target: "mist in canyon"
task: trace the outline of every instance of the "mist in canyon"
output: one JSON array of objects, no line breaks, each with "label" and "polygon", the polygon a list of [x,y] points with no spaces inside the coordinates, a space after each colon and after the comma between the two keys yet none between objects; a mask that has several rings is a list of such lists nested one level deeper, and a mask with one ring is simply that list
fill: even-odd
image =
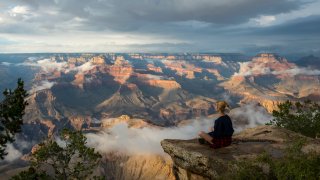
[{"label": "mist in canyon", "polygon": [[[218,115],[215,115],[211,118],[204,118],[194,119],[176,127],[153,127],[131,128],[130,129],[128,123],[121,123],[117,124],[111,128],[98,133],[90,133],[86,134],[88,141],[88,145],[95,148],[98,151],[102,153],[121,153],[131,155],[137,155],[150,154],[165,155],[161,147],[160,142],[164,139],[185,139],[183,140],[198,138],[198,132],[203,131],[208,132],[209,128],[214,125],[214,121]],[[232,110],[229,114],[233,121],[235,133],[237,133],[244,129],[255,127],[259,125],[263,125],[271,120],[272,116],[262,107],[254,103],[250,103]]]}]

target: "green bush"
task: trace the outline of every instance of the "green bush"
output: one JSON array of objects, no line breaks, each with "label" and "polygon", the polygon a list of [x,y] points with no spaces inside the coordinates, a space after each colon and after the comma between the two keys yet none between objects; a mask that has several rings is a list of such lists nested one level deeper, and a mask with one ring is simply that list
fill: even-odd
[{"label": "green bush", "polygon": [[276,159],[272,158],[269,154],[265,153],[255,159],[251,160],[243,160],[237,163],[234,171],[228,173],[220,179],[231,179],[244,180],[267,179],[273,179],[300,180],[304,179],[311,180],[316,180],[320,179],[320,156],[314,153],[305,154],[301,150],[304,140],[299,139],[293,144],[288,147],[285,154],[282,158]]},{"label": "green bush", "polygon": [[[61,180],[74,179],[88,179],[92,175],[94,170],[99,164],[100,160],[102,156],[92,148],[86,146],[86,138],[81,131],[73,131],[68,129],[64,129],[60,134],[61,144],[59,145],[55,139],[51,138],[48,139],[39,145],[39,148],[32,154],[31,159],[31,168],[27,171],[23,171],[19,174],[10,179],[16,180],[39,179],[57,179]],[[93,177],[93,179],[99,179],[99,177]]]},{"label": "green bush", "polygon": [[279,104],[278,107],[279,110],[274,110],[273,113],[274,119],[269,123],[271,124],[288,129],[292,131],[300,133],[306,136],[314,138],[320,135],[320,105],[314,102],[308,101],[306,101],[302,103],[298,102],[294,103],[287,101],[286,102]]},{"label": "green bush", "polygon": [[298,140],[292,145],[288,148],[286,153],[284,157],[282,159],[278,160],[270,160],[269,162],[273,171],[274,176],[278,179],[306,179],[310,180],[315,179],[320,179],[320,156],[315,153],[310,153],[306,154],[301,151],[304,141],[302,140]]},{"label": "green bush", "polygon": [[54,179],[52,178],[44,172],[43,171],[39,172],[38,172],[32,167],[30,167],[27,171],[23,171],[16,175],[11,178],[13,180],[47,180]]}]

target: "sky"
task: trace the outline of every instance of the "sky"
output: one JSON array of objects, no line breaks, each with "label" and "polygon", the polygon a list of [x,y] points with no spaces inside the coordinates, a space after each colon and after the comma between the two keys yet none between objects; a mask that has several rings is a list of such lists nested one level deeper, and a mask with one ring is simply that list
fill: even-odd
[{"label": "sky", "polygon": [[284,54],[309,54],[320,55],[320,0],[89,0],[0,0],[0,53],[68,52],[225,52],[255,53],[264,52],[274,52]]}]

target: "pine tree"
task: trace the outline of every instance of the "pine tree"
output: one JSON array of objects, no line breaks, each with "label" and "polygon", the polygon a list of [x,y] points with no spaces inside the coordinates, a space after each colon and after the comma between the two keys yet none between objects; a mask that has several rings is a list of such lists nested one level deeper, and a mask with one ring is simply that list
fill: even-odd
[{"label": "pine tree", "polygon": [[6,149],[6,145],[7,143],[11,143],[15,140],[14,137],[16,133],[21,132],[21,126],[23,123],[23,117],[25,108],[27,105],[27,101],[26,103],[25,98],[28,96],[27,92],[24,88],[24,82],[20,79],[18,79],[17,86],[15,90],[7,89],[3,92],[4,98],[4,99],[0,104],[0,159],[4,159],[5,155],[7,155]]},{"label": "pine tree", "polygon": [[[68,129],[64,129],[60,134],[60,140],[58,145],[56,139],[52,137],[43,142],[44,143],[39,144],[37,150],[32,154],[31,159],[31,166],[28,171],[24,171],[17,175],[11,178],[17,180],[23,180],[28,179],[31,177],[38,179],[59,179],[63,180],[72,179],[88,179],[99,164],[100,158],[101,160],[101,155],[92,148],[86,146],[86,138],[81,131],[73,131]],[[100,179],[100,177],[93,177],[93,179]]]}]

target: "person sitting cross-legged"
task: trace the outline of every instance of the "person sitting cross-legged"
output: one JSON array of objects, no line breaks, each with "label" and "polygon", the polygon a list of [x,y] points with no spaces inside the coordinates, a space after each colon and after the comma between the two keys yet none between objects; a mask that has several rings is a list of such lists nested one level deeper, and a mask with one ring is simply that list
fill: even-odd
[{"label": "person sitting cross-legged", "polygon": [[[199,132],[199,136],[209,143],[210,147],[214,148],[214,149],[228,146],[231,144],[232,140],[232,136],[234,131],[231,119],[225,112],[226,108],[229,108],[229,105],[224,101],[219,101],[217,102],[216,103],[216,109],[219,113],[219,117],[215,120],[213,129],[211,127],[211,132],[207,133],[203,132],[204,131]],[[199,139],[200,144],[201,143],[201,139]]]}]

